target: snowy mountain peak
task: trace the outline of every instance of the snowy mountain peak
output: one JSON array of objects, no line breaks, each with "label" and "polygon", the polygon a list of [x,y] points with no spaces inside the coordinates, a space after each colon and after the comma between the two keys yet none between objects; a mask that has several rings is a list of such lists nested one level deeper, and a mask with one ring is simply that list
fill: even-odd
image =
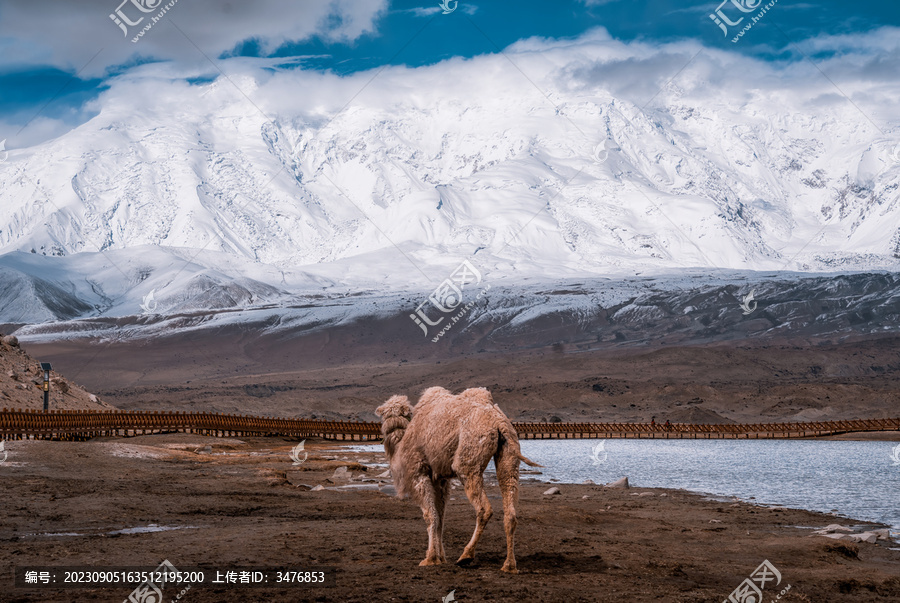
[{"label": "snowy mountain peak", "polygon": [[[685,268],[824,271],[896,268],[900,254],[900,164],[894,157],[898,141],[875,131],[862,115],[835,105],[809,115],[790,103],[773,105],[771,96],[748,93],[739,107],[723,92],[698,101],[697,94],[670,83],[645,108],[594,85],[563,86],[556,80],[572,66],[548,67],[539,81],[547,95],[530,88],[507,89],[510,74],[464,101],[452,94],[452,82],[429,80],[429,67],[416,70],[421,87],[392,90],[387,82],[341,111],[324,111],[313,94],[289,112],[250,101],[282,84],[235,76],[240,93],[224,78],[203,86],[170,85],[151,103],[129,108],[112,95],[95,118],[56,140],[11,154],[0,166],[0,252],[20,251],[53,256],[151,246],[226,254],[252,267],[246,276],[304,269],[333,282],[348,278],[352,287],[439,281],[445,267],[476,252],[484,268],[516,275],[617,274]],[[448,67],[461,73],[497,62],[491,57]],[[319,86],[349,85],[336,76],[306,76]]]}]

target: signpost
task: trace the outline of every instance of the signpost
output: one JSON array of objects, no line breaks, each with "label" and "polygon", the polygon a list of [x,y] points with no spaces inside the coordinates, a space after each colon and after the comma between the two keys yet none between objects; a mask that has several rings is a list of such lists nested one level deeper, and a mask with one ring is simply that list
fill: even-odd
[{"label": "signpost", "polygon": [[44,392],[43,409],[44,412],[48,412],[49,406],[49,391],[51,363],[41,362],[41,368],[44,373],[44,377],[43,392]]}]

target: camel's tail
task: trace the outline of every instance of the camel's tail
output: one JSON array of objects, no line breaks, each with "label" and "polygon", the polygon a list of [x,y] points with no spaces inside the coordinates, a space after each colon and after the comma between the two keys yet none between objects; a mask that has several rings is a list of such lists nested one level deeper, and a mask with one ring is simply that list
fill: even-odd
[{"label": "camel's tail", "polygon": [[535,467],[545,467],[529,459],[520,453],[519,452],[518,458],[523,462],[524,462],[530,466]]},{"label": "camel's tail", "polygon": [[533,467],[544,467],[522,455],[517,434],[514,428],[511,424],[504,424],[498,429],[499,433],[498,455],[508,447],[511,453],[521,461]]}]

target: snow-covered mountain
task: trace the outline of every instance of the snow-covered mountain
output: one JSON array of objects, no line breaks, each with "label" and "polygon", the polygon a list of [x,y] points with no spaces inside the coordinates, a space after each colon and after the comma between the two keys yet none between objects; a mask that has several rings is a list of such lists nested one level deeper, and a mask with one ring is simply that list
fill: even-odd
[{"label": "snow-covered mountain", "polygon": [[[452,81],[436,81],[426,67],[414,71],[416,86],[353,101],[343,112],[317,110],[316,100],[299,100],[294,111],[268,110],[261,82],[235,77],[244,94],[237,94],[228,80],[176,88],[136,107],[110,99],[95,118],[61,137],[33,148],[13,150],[0,165],[0,240],[1,322],[39,322],[88,316],[138,314],[134,300],[164,289],[169,309],[179,311],[179,299],[214,308],[254,305],[297,293],[434,288],[466,257],[497,278],[552,278],[668,272],[684,268],[752,270],[850,271],[896,269],[900,264],[900,134],[882,134],[848,104],[824,104],[812,115],[794,102],[773,102],[774,95],[750,95],[737,107],[725,92],[700,99],[671,83],[647,107],[616,97],[596,84],[574,86],[560,77],[572,64],[548,66],[528,93],[506,88],[506,75],[491,89],[463,98],[452,95]],[[494,57],[455,64],[456,76],[499,64]],[[36,291],[34,304],[8,291]],[[55,258],[50,262],[28,260],[31,255]]]}]

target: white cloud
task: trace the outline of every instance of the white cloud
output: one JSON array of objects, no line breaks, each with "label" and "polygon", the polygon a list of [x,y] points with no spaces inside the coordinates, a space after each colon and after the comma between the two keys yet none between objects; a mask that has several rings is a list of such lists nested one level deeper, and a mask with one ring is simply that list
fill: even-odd
[{"label": "white cloud", "polygon": [[[376,20],[387,8],[388,0],[308,0],[289,2],[274,0],[207,2],[179,0],[168,11],[136,44],[130,40],[157,12],[142,13],[132,2],[161,9],[172,0],[125,0],[82,0],[76,3],[69,0],[5,0],[0,6],[0,66],[7,68],[25,68],[36,65],[51,65],[66,70],[81,70],[81,76],[103,75],[109,67],[125,64],[139,57],[194,62],[204,61],[203,54],[213,58],[249,39],[256,40],[267,53],[286,42],[301,40],[317,35],[333,40],[352,41],[373,30]],[[143,21],[126,36],[110,17],[120,6],[125,16],[134,21],[143,16]]]},{"label": "white cloud", "polygon": [[[615,97],[641,107],[649,102],[648,110],[673,102],[707,104],[712,97],[737,111],[746,103],[770,97],[773,109],[815,116],[819,111],[847,111],[863,124],[870,118],[883,129],[898,119],[892,110],[900,89],[894,58],[899,37],[895,28],[884,28],[869,35],[845,36],[800,43],[808,49],[840,48],[840,54],[818,63],[818,68],[803,60],[787,63],[772,63],[690,42],[660,44],[616,41],[600,28],[574,40],[550,40],[535,38],[519,41],[503,51],[527,77],[500,55],[486,55],[468,59],[456,58],[422,68],[388,67],[372,80],[375,70],[341,77],[332,74],[297,70],[271,72],[272,61],[229,61],[227,70],[249,98],[267,114],[321,124],[353,99],[348,110],[362,106],[388,112],[429,110],[448,102],[501,105],[523,96],[549,97],[560,106],[596,95]],[[186,73],[170,65],[146,66],[122,79],[119,85],[146,77],[178,79]],[[236,101],[245,102],[227,81],[218,81],[222,94],[235,94]],[[858,109],[842,95],[848,95]]]},{"label": "white cloud", "polygon": [[[438,6],[429,6],[425,7],[417,7],[409,9],[403,9],[395,12],[407,12],[412,14],[417,17],[429,17],[444,11]],[[448,5],[453,9],[453,13],[457,8],[462,12],[471,15],[475,14],[479,8],[475,5],[471,4],[452,4]],[[452,2],[456,0],[451,0]]]},{"label": "white cloud", "polygon": [[412,14],[417,17],[426,17],[431,16],[437,13],[442,12],[441,9],[436,6],[431,7],[417,7],[409,9],[405,9],[397,12],[408,12]]},{"label": "white cloud", "polygon": [[88,116],[79,112],[79,116],[70,120],[44,117],[40,115],[31,120],[27,128],[23,129],[21,124],[11,123],[9,119],[0,120],[0,140],[7,140],[6,149],[11,152],[18,148],[26,148],[60,136],[71,130],[75,125],[86,120]]},{"label": "white cloud", "polygon": [[[796,107],[848,102],[818,70],[822,70],[863,108],[885,113],[896,98],[898,75],[888,58],[896,56],[899,37],[896,28],[884,28],[869,35],[841,36],[799,43],[808,52],[840,49],[840,54],[818,63],[818,69],[804,60],[776,64],[690,42],[656,44],[637,41],[626,43],[612,39],[604,29],[596,29],[575,40],[525,39],[503,50],[527,78],[500,55],[485,55],[469,59],[453,58],[431,66],[413,68],[392,65],[372,80],[375,70],[344,76],[301,70],[280,70],[272,68],[291,59],[227,59],[221,63],[233,81],[239,82],[243,93],[268,114],[315,119],[337,112],[352,98],[352,105],[394,110],[399,106],[426,108],[452,99],[476,103],[524,95],[549,95],[558,104],[593,94],[608,94],[641,107],[666,86],[656,103],[673,97],[707,99],[713,95],[737,104],[765,94],[792,102]],[[146,102],[159,102],[146,86],[160,89],[187,90],[184,78],[219,75],[207,64],[156,63],[139,66],[111,81],[111,90],[101,95],[96,109],[107,108],[112,99],[137,107]],[[223,77],[215,84],[222,94],[234,94],[238,102],[247,102]]]},{"label": "white cloud", "polygon": [[[675,103],[708,105],[711,98],[735,111],[751,101],[775,110],[814,117],[821,112],[837,111],[842,115],[853,115],[865,128],[869,118],[885,131],[898,121],[894,108],[900,92],[895,66],[900,40],[897,28],[883,28],[865,35],[825,37],[798,43],[810,54],[831,49],[839,52],[815,66],[806,61],[769,62],[688,41],[661,44],[637,41],[625,43],[614,39],[603,29],[595,29],[576,39],[557,40],[538,38],[524,39],[503,50],[505,55],[485,55],[468,59],[453,58],[434,65],[416,68],[394,66],[365,72],[344,76],[300,69],[282,70],[277,66],[299,58],[264,59],[234,58],[220,62],[231,81],[225,79],[205,61],[154,63],[139,66],[109,81],[111,88],[84,110],[140,114],[143,107],[171,101],[173,107],[195,102],[232,103],[254,112],[258,106],[267,116],[303,121],[315,129],[348,104],[347,113],[361,107],[387,112],[431,110],[446,103],[501,106],[532,95],[552,111],[544,95],[560,106],[596,97],[613,97],[649,109]],[[186,85],[185,78],[219,78],[201,102],[195,98],[207,88]],[[44,132],[58,131],[48,122]],[[840,87],[840,92],[819,70]]]}]

